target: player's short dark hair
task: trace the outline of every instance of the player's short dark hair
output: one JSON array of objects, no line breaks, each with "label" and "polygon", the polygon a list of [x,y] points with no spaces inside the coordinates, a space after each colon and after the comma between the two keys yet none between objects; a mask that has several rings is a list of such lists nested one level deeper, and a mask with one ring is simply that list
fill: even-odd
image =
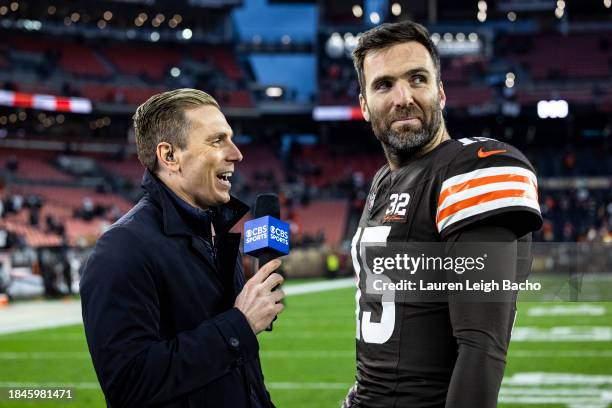
[{"label": "player's short dark hair", "polygon": [[365,91],[366,87],[364,75],[364,61],[367,54],[374,50],[380,50],[398,44],[413,41],[420,43],[425,47],[432,58],[436,73],[437,82],[440,82],[440,58],[436,47],[430,37],[428,30],[422,25],[412,21],[406,20],[399,22],[382,24],[363,33],[360,37],[357,45],[353,52],[353,61],[358,77],[361,92],[365,97]]},{"label": "player's short dark hair", "polygon": [[213,106],[220,109],[219,105],[213,97],[201,90],[186,88],[156,94],[138,107],[133,117],[138,157],[143,166],[155,174],[158,169],[156,150],[157,145],[161,142],[167,142],[179,149],[184,149],[187,144],[187,134],[190,128],[190,122],[185,116],[185,111],[208,105]]}]

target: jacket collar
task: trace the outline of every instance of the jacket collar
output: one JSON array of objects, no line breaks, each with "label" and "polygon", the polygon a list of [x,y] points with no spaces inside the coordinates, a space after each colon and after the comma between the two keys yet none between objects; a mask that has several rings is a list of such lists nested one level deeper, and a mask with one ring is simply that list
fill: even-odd
[{"label": "jacket collar", "polygon": [[[142,181],[142,186],[146,193],[148,193],[151,199],[161,207],[163,216],[163,224],[164,232],[168,235],[194,235],[194,229],[190,228],[187,224],[181,217],[175,205],[164,189],[163,183],[146,169]],[[231,195],[229,202],[212,208],[212,222],[217,234],[225,234],[249,211],[249,207],[244,203]]]}]

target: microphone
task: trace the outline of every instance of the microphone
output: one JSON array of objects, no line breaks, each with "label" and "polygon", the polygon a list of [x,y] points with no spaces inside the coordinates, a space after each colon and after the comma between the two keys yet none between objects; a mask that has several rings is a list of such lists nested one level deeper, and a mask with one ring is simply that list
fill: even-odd
[{"label": "microphone", "polygon": [[244,252],[258,258],[260,268],[264,265],[272,260],[289,253],[289,239],[290,237],[289,224],[280,220],[280,206],[278,198],[275,194],[262,194],[257,197],[254,212],[255,219],[246,222],[244,228]]},{"label": "microphone", "polygon": [[[278,198],[275,194],[262,194],[257,197],[254,210],[255,219],[246,222],[244,226],[244,252],[258,258],[258,267],[260,268],[267,263],[281,256],[288,254],[289,250],[289,241],[290,235],[289,224],[280,220],[280,206]],[[272,331],[272,322],[265,330]]]}]

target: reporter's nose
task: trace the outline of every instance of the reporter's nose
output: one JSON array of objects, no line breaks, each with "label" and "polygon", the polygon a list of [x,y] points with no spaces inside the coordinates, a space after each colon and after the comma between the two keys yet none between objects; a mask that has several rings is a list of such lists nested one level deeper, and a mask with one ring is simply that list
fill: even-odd
[{"label": "reporter's nose", "polygon": [[242,153],[241,152],[237,146],[231,140],[229,141],[230,145],[229,147],[230,151],[228,153],[226,160],[229,161],[234,162],[238,162],[242,161],[243,157]]}]

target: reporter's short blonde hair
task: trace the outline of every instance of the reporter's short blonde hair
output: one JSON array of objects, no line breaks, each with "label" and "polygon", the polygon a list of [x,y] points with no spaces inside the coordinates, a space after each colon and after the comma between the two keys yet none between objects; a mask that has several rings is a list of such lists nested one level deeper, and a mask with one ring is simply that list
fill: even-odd
[{"label": "reporter's short blonde hair", "polygon": [[138,157],[143,166],[155,174],[158,169],[156,153],[157,145],[161,142],[170,143],[174,148],[184,149],[187,144],[187,135],[191,124],[185,115],[186,111],[207,105],[212,105],[219,109],[219,105],[215,99],[207,93],[200,90],[188,88],[182,88],[154,95],[138,107],[133,117],[133,121]]}]

